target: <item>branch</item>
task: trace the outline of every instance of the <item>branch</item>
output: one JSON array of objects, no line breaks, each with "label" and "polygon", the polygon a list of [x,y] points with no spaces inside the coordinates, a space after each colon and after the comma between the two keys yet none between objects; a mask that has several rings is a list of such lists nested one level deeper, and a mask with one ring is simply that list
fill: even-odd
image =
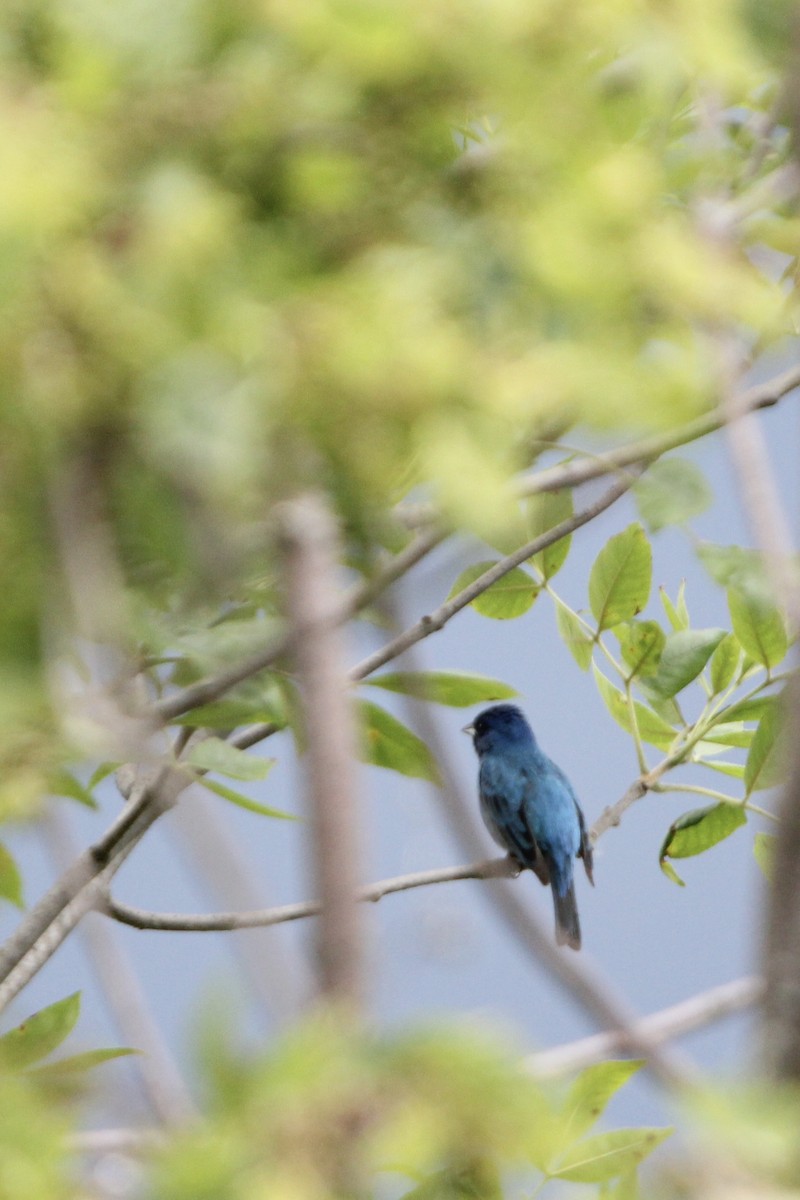
[{"label": "branch", "polygon": [[190,777],[174,768],[162,767],[142,772],[135,783],[120,769],[118,776],[123,791],[129,790],[129,798],[124,810],[104,835],[77,858],[73,864],[30,911],[0,950],[0,1012],[4,1009],[46,962],[87,912],[96,907],[106,892],[111,879],[129,853],[159,816],[175,803],[179,794],[191,781]]},{"label": "branch", "polygon": [[[756,977],[746,977],[713,988],[641,1019],[632,1026],[631,1032],[653,1044],[660,1044],[693,1031],[758,1003],[764,995],[764,981]],[[630,1045],[619,1031],[613,1030],[530,1055],[524,1063],[539,1079],[558,1077],[584,1068],[618,1053],[630,1050]]]},{"label": "branch", "polygon": [[[303,902],[244,912],[221,912],[210,914],[184,914],[151,912],[125,904],[109,896],[103,903],[103,912],[124,924],[140,929],[162,931],[199,932],[237,930],[273,925],[319,915],[321,908],[319,902]],[[387,895],[435,884],[470,879],[487,879],[513,875],[518,873],[508,857],[462,866],[432,869],[390,878],[359,888],[356,894],[360,902],[377,902]]]},{"label": "branch", "polygon": [[338,528],[324,500],[314,494],[286,503],[281,509],[280,540],[285,566],[287,601],[307,745],[305,762],[313,877],[321,904],[316,944],[320,994],[324,998],[345,1004],[354,1014],[362,1003],[365,984],[363,966],[363,925],[357,902],[358,879],[361,863],[361,834],[357,798],[357,735],[353,711],[347,695],[348,684],[335,583],[339,548]]},{"label": "branch", "polygon": [[637,471],[616,482],[606,493],[593,503],[503,558],[461,591],[370,655],[350,671],[352,681],[359,681],[432,634],[439,631],[459,612],[500,579],[534,555],[592,520],[608,508],[630,489],[637,476]]},{"label": "branch", "polygon": [[[87,953],[110,1013],[123,1044],[137,1047],[142,1053],[132,1060],[131,1067],[139,1077],[152,1111],[161,1123],[169,1126],[183,1123],[197,1115],[190,1094],[148,1004],[144,992],[113,926],[91,917],[82,928]],[[72,830],[61,807],[51,810],[41,829],[47,851],[58,870],[77,857]]]},{"label": "branch", "polygon": [[[156,702],[152,707],[157,719],[167,722],[199,706],[213,702],[230,689],[273,664],[293,649],[307,632],[296,624],[294,628],[269,642],[260,651],[216,675],[186,687]],[[380,569],[374,578],[358,584],[347,593],[341,602],[326,615],[326,623],[332,628],[345,623],[370,603],[381,591],[406,573],[441,542],[445,535],[441,530],[433,529],[419,534],[407,546]]]}]

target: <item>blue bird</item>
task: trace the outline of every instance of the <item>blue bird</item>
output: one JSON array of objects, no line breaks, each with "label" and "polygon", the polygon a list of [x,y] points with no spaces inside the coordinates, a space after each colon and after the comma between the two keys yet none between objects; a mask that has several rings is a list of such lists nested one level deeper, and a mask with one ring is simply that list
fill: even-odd
[{"label": "blue bird", "polygon": [[557,943],[578,950],[582,943],[573,879],[573,858],[582,857],[589,881],[594,883],[592,849],[581,810],[570,782],[562,771],[540,748],[524,715],[515,705],[501,704],[483,710],[464,731],[472,736],[479,763],[479,790],[481,815],[493,839],[505,849],[521,868],[530,868],[545,886],[550,883],[554,902]]}]

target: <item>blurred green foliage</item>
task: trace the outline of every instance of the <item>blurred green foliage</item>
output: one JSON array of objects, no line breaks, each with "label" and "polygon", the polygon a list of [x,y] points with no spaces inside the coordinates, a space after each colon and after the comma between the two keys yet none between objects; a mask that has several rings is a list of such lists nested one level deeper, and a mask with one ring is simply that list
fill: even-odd
[{"label": "blurred green foliage", "polygon": [[[792,152],[780,109],[792,7],[716,0],[408,0],[174,0],[6,0],[0,11],[0,466],[0,819],[33,812],[46,787],[86,804],[109,762],[86,787],[66,767],[123,752],[62,699],[105,631],[158,689],[189,683],[264,644],[280,627],[268,530],[272,506],[309,483],[327,488],[345,525],[350,562],[368,573],[378,548],[405,544],[392,507],[408,494],[433,498],[449,523],[502,545],[525,524],[527,537],[556,526],[573,512],[570,493],[540,496],[519,510],[509,480],[575,423],[600,432],[663,429],[706,411],[728,383],[727,338],[763,349],[794,329],[798,214],[774,180]],[[311,1200],[379,1185],[422,1198],[501,1195],[506,1172],[603,1185],[606,1195],[635,1195],[634,1168],[664,1134],[647,1129],[585,1135],[631,1067],[608,1063],[581,1077],[566,1098],[546,1094],[505,1050],[457,1033],[362,1044],[323,1022],[310,1022],[262,1062],[242,1062],[222,1051],[210,1065],[210,1120],[166,1148],[149,1185],[154,1199]],[[520,618],[544,592],[555,601],[560,633],[645,762],[645,745],[743,781],[744,794],[691,812],[669,829],[663,855],[699,854],[746,820],[752,792],[779,777],[777,675],[788,649],[783,619],[756,585],[760,562],[736,547],[698,546],[699,560],[729,593],[732,631],[692,629],[684,596],[661,595],[669,629],[643,613],[651,597],[651,553],[644,527],[634,524],[608,541],[588,578],[589,615],[552,590],[571,543],[566,536],[474,600],[487,618]],[[9,1055],[45,1055],[78,1014],[71,997],[0,1038],[0,1200],[52,1200],[76,1193],[56,1162],[63,1117],[42,1100],[47,1083],[10,1070]],[[224,732],[249,722],[297,726],[292,682],[276,671],[180,718]],[[708,489],[689,465],[670,459],[638,483],[639,513],[651,534],[703,511]],[[437,770],[426,745],[381,706],[361,701],[365,760],[432,781]],[[398,671],[381,686],[457,705],[508,693],[503,684],[442,672],[428,681]],[[194,750],[195,768],[247,782],[270,768],[218,739]],[[0,847],[0,898],[21,905],[22,883],[11,855]],[[285,815],[209,778],[218,796],[270,816]],[[76,580],[101,612],[106,626],[91,627]],[[473,564],[456,582],[458,592],[493,564]],[[112,1052],[91,1051],[72,1067],[90,1066]],[[700,713],[685,719],[687,688]]]}]

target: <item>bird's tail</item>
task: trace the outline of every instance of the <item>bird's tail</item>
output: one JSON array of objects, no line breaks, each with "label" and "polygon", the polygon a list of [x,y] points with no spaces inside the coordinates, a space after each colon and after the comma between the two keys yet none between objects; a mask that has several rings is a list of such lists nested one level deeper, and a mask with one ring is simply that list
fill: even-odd
[{"label": "bird's tail", "polygon": [[570,882],[564,893],[560,895],[553,880],[552,892],[554,904],[556,932],[556,941],[558,945],[567,945],[575,950],[579,950],[581,946],[581,934],[579,918],[573,882]]}]

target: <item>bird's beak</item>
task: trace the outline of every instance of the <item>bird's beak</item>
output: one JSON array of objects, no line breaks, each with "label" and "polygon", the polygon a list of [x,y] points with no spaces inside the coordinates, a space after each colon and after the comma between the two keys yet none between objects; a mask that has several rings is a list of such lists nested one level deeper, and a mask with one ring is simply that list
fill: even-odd
[{"label": "bird's beak", "polygon": [[462,732],[470,736],[474,736],[475,732],[474,725],[470,724],[462,728]]}]

